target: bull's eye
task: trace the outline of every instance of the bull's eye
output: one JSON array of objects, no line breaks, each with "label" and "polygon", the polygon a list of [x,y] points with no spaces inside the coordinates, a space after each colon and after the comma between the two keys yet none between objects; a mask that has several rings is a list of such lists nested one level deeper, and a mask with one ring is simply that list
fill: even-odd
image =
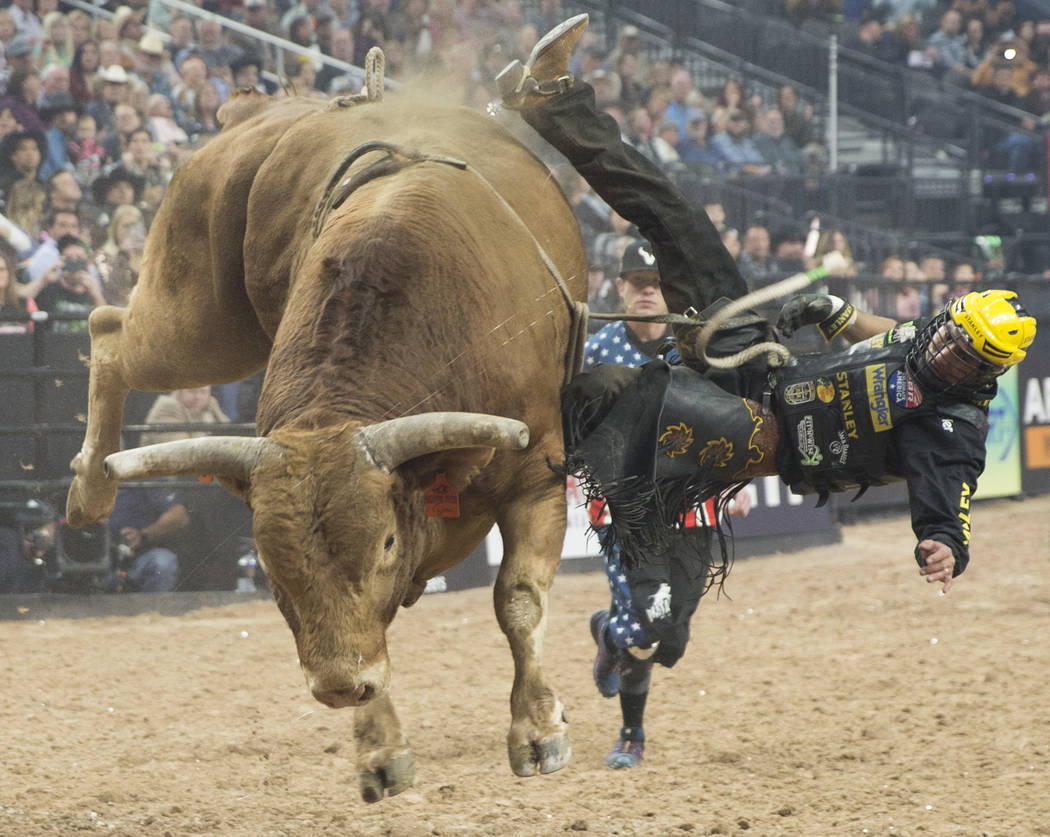
[{"label": "bull's eye", "polygon": [[392,534],[386,540],[384,546],[384,550],[389,550],[393,546],[395,538]]}]

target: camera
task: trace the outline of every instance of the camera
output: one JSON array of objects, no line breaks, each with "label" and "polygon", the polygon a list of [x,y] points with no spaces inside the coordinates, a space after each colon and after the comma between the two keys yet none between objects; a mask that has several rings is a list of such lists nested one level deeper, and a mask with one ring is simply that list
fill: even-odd
[{"label": "camera", "polygon": [[74,259],[63,260],[63,274],[72,275],[84,271],[88,269],[88,264],[86,260],[74,258]]}]

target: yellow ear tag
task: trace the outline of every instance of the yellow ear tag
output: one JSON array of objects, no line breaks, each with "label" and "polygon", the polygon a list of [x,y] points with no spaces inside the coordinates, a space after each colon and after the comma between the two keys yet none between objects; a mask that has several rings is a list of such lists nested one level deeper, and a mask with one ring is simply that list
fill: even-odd
[{"label": "yellow ear tag", "polygon": [[425,490],[425,499],[428,518],[459,518],[459,500],[457,491],[446,479],[444,472],[439,472],[430,486]]}]

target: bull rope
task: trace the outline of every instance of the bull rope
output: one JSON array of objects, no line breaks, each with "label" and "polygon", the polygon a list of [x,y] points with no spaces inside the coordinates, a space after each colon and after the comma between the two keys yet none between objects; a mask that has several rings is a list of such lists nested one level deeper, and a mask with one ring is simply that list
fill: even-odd
[{"label": "bull rope", "polygon": [[716,313],[703,327],[697,339],[696,354],[714,368],[727,369],[734,368],[763,353],[769,353],[770,366],[784,366],[791,357],[790,351],[782,344],[770,341],[759,343],[730,356],[713,358],[707,354],[706,348],[711,338],[734,315],[750,307],[757,307],[784,295],[798,292],[832,273],[841,272],[847,266],[844,257],[837,251],[831,251],[825,258],[822,265],[807,272],[797,274],[734,300]]},{"label": "bull rope", "polygon": [[[781,343],[767,341],[756,344],[732,355],[721,357],[712,357],[707,354],[706,347],[715,333],[727,326],[733,326],[732,318],[737,314],[750,308],[756,308],[779,297],[800,291],[831,274],[839,272],[846,267],[845,259],[835,250],[826,255],[822,266],[788,277],[773,284],[747,294],[730,302],[703,324],[696,341],[695,353],[713,368],[726,369],[735,368],[764,353],[769,355],[769,365],[778,367],[785,365],[791,356],[790,350]],[[694,316],[683,314],[634,315],[589,313],[589,317],[602,320],[668,323],[672,325],[694,325],[702,324]]]}]

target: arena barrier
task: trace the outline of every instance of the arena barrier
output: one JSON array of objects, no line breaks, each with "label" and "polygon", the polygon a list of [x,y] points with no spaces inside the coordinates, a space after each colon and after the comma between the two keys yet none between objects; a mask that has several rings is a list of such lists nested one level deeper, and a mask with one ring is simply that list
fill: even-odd
[{"label": "arena barrier", "polygon": [[[60,521],[71,460],[82,442],[86,409],[89,344],[87,333],[52,331],[39,322],[32,334],[0,334],[0,495],[0,525],[14,530],[20,538],[30,539],[44,508]],[[976,495],[978,499],[1050,492],[1050,289],[1050,282],[1014,282],[1041,327],[1024,363],[1001,379],[999,396],[991,403],[986,467]],[[901,514],[908,508],[904,483],[872,488],[854,502],[851,495],[836,495],[826,507],[815,508],[816,498],[794,496],[776,478],[767,477],[747,487],[754,501],[750,517],[731,520],[736,558],[794,550],[840,540],[839,525],[870,514]],[[183,559],[179,587],[183,591],[233,591],[244,571],[237,563],[250,548],[251,516],[241,502],[216,485],[181,480],[180,485],[188,493],[194,525],[193,542]],[[61,590],[89,593],[113,552],[103,527],[76,532],[59,528],[52,571]],[[588,512],[576,487],[569,483],[566,498],[569,523],[563,546],[561,572],[595,571],[600,559],[596,537],[590,532]],[[431,582],[427,592],[451,591],[492,584],[503,551],[498,531],[494,529],[466,560]],[[157,394],[132,392],[125,413],[126,445],[137,443],[137,431]],[[250,432],[250,426],[224,425],[222,429]]]}]

